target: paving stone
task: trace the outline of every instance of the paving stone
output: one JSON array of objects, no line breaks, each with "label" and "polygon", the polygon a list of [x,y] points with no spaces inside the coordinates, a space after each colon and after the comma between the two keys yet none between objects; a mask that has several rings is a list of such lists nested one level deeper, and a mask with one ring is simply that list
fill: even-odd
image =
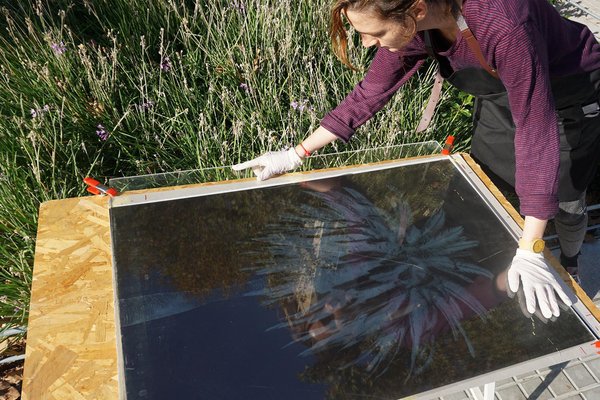
[{"label": "paving stone", "polygon": [[565,371],[578,388],[582,388],[592,384],[596,382],[594,378],[584,366],[583,364],[571,366],[565,369]]},{"label": "paving stone", "polygon": [[516,378],[518,381],[522,381],[530,379],[538,376],[536,372],[534,371],[526,373],[525,374],[517,375]]},{"label": "paving stone", "polygon": [[[568,18],[587,25],[597,38],[600,38],[600,3],[596,0],[562,0],[555,6],[563,15],[568,17]],[[573,5],[577,5],[586,11],[582,11],[580,8],[577,8]]]},{"label": "paving stone", "polygon": [[515,382],[513,378],[507,378],[509,379],[504,379],[496,382],[496,388],[498,388],[507,385],[511,384],[515,384]]},{"label": "paving stone", "polygon": [[468,395],[464,392],[461,392],[446,396],[442,396],[442,400],[469,400],[469,399]]},{"label": "paving stone", "polygon": [[518,386],[512,386],[507,388],[501,389],[496,391],[497,396],[502,400],[527,400],[527,399]]},{"label": "paving stone", "polygon": [[564,394],[575,391],[577,390],[564,374],[561,372],[553,378],[549,384],[552,390],[556,396],[564,395]]},{"label": "paving stone", "polygon": [[541,368],[543,369],[538,369],[537,371],[540,376],[544,376],[550,373],[552,373],[553,370],[552,370],[548,368]]},{"label": "paving stone", "polygon": [[583,392],[583,396],[584,395],[586,399],[591,400],[596,400],[600,399],[600,387],[596,387],[596,388],[591,389]]},{"label": "paving stone", "polygon": [[597,354],[592,354],[581,358],[582,361],[587,362],[591,360],[598,359],[600,359],[600,356]]},{"label": "paving stone", "polygon": [[[522,382],[521,384],[523,388],[526,392],[529,398],[534,398],[538,400],[548,400],[554,397],[547,389],[547,385],[543,383],[542,379],[539,377],[534,377],[536,378],[529,379]],[[545,388],[542,390],[542,386]],[[531,395],[535,394],[535,396]]]},{"label": "paving stone", "polygon": [[591,370],[595,375],[596,377],[600,379],[600,357],[596,357],[595,359],[590,360],[586,362],[586,364]]}]

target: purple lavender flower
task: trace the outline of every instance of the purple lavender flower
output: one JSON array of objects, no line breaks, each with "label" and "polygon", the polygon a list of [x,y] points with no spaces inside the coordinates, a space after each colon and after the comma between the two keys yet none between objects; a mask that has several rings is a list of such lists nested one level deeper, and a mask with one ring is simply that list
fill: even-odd
[{"label": "purple lavender flower", "polygon": [[240,12],[245,12],[246,8],[244,3],[243,0],[232,0],[229,4],[229,8],[235,9],[236,10]]},{"label": "purple lavender flower", "polygon": [[106,141],[108,138],[109,134],[105,129],[105,128],[102,124],[98,124],[97,127],[96,133],[99,138],[103,141]]},{"label": "purple lavender flower", "polygon": [[141,111],[146,111],[153,108],[155,104],[152,100],[149,100],[142,103],[138,106],[138,109]]},{"label": "purple lavender flower", "polygon": [[52,43],[51,46],[52,49],[56,55],[61,55],[65,53],[66,51],[66,47],[64,43],[64,42],[61,41],[60,43]]},{"label": "purple lavender flower", "polygon": [[30,113],[32,118],[37,118],[43,116],[43,114],[44,114],[50,111],[50,109],[49,105],[45,104],[42,108],[32,108],[30,109]]},{"label": "purple lavender flower", "polygon": [[308,99],[304,99],[299,101],[295,101],[295,100],[290,103],[290,106],[295,110],[302,112],[306,110],[310,110],[313,108],[312,107],[308,105]]},{"label": "purple lavender flower", "polygon": [[169,57],[167,55],[162,61],[160,65],[161,70],[165,72],[168,72],[172,67],[172,65]]}]

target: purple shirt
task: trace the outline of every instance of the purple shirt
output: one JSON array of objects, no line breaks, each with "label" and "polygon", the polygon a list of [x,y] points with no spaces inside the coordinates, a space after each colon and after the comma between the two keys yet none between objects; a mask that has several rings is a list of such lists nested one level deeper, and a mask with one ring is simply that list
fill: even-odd
[{"label": "purple shirt", "polygon": [[[522,214],[549,220],[558,210],[559,131],[549,79],[600,69],[600,46],[589,29],[583,25],[563,18],[547,0],[465,0],[463,4],[463,16],[477,40],[488,63],[497,70],[507,91],[515,127],[516,191],[519,196]],[[398,89],[415,73],[427,56],[421,31],[402,52],[395,53],[379,48],[364,78],[342,102],[322,119],[321,125],[346,142],[356,129],[384,106]],[[481,66],[461,35],[448,50],[440,54],[447,57],[454,70]]]}]

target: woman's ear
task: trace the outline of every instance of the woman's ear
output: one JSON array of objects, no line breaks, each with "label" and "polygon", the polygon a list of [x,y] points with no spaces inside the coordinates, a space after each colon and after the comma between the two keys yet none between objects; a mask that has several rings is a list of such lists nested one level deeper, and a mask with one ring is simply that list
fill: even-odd
[{"label": "woman's ear", "polygon": [[423,21],[421,20],[425,19],[428,13],[429,9],[428,5],[425,0],[417,0],[417,1],[413,6],[412,8],[413,16],[416,22]]}]

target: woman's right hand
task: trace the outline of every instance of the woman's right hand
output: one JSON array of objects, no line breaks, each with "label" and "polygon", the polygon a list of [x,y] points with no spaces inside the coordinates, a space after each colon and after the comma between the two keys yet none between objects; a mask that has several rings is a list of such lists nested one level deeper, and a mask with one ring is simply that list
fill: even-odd
[{"label": "woman's right hand", "polygon": [[232,169],[236,171],[240,171],[251,167],[258,180],[261,181],[297,168],[302,164],[302,160],[294,148],[272,152],[268,152],[252,160],[240,163],[232,166]]}]

